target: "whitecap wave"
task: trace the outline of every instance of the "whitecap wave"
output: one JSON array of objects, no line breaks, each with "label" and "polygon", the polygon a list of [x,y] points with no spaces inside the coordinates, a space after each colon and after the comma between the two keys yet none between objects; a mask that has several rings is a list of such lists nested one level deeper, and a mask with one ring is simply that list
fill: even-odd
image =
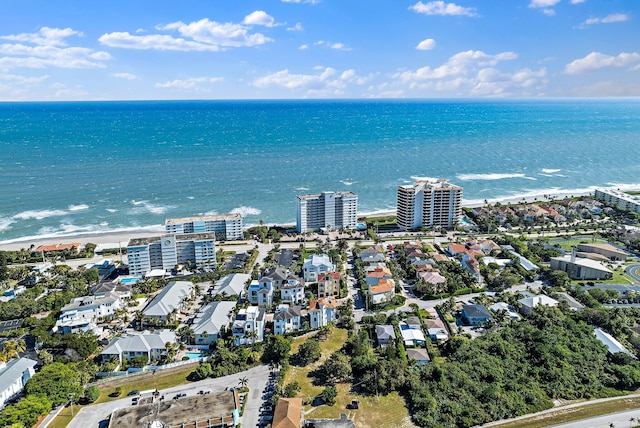
[{"label": "whitecap wave", "polygon": [[303,187],[301,186],[299,187],[295,187],[294,190],[299,191],[308,191],[311,189],[307,187]]},{"label": "whitecap wave", "polygon": [[548,174],[554,174],[558,172],[562,171],[562,169],[554,169],[544,168],[540,171],[543,173]]},{"label": "whitecap wave", "polygon": [[0,231],[6,230],[10,228],[11,226],[11,224],[15,223],[15,220],[12,218],[0,218]]},{"label": "whitecap wave", "polygon": [[187,199],[192,200],[196,199],[195,198],[194,196],[187,196]]},{"label": "whitecap wave", "polygon": [[[606,186],[590,186],[581,188],[566,188],[556,187],[535,189],[519,192],[514,192],[508,195],[499,196],[485,199],[491,204],[496,202],[505,203],[509,202],[514,203],[521,202],[523,199],[530,202],[535,200],[544,201],[548,198],[557,199],[572,196],[585,196],[593,193],[597,189],[601,189]],[[640,184],[636,183],[607,183],[607,185],[621,190],[627,190],[640,189]],[[467,207],[484,205],[484,199],[463,199],[462,204]]]},{"label": "whitecap wave", "polygon": [[79,211],[89,209],[89,206],[86,204],[79,204],[77,205],[69,205],[68,210],[73,212],[74,211]]},{"label": "whitecap wave", "polygon": [[164,214],[171,209],[175,208],[175,206],[167,205],[162,205],[154,204],[145,200],[140,201],[134,201],[130,202],[136,207],[129,212],[132,214],[141,214],[146,212],[157,215]]},{"label": "whitecap wave", "polygon": [[65,210],[28,210],[17,214],[12,217],[13,219],[20,220],[26,220],[33,219],[40,220],[51,217],[59,216],[63,216],[69,213]]},{"label": "whitecap wave", "polygon": [[70,225],[63,225],[59,228],[48,227],[42,228],[38,231],[38,235],[26,236],[18,238],[0,241],[0,245],[17,243],[22,242],[29,242],[55,238],[61,238],[116,234],[131,233],[160,233],[164,232],[164,225],[138,226],[114,228],[110,228],[94,224],[84,226]]},{"label": "whitecap wave", "polygon": [[519,178],[532,179],[531,177],[527,177],[525,174],[521,173],[481,173],[477,174],[459,174],[456,176],[458,180],[464,181],[477,180],[497,180],[506,179]]},{"label": "whitecap wave", "polygon": [[436,182],[439,180],[438,178],[422,176],[411,176],[410,178],[416,181],[423,181]]},{"label": "whitecap wave", "polygon": [[245,206],[241,206],[231,210],[232,215],[233,214],[239,214],[243,217],[245,217],[251,215],[257,216],[257,215],[261,214],[262,210],[253,207]]},{"label": "whitecap wave", "polygon": [[118,209],[108,208],[105,210],[111,213],[114,213],[119,211]]},{"label": "whitecap wave", "polygon": [[341,183],[346,186],[350,186],[356,183],[357,182],[346,180],[340,180],[340,184]]},{"label": "whitecap wave", "polygon": [[219,215],[218,211],[214,210],[211,210],[206,212],[202,215],[209,216]]}]

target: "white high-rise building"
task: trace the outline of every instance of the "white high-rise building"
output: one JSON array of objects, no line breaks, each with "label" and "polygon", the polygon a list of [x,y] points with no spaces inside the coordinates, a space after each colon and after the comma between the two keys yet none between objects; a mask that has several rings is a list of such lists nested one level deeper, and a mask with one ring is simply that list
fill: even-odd
[{"label": "white high-rise building", "polygon": [[179,235],[166,235],[159,237],[131,239],[127,246],[127,256],[130,275],[142,277],[151,270],[158,269],[169,271],[179,264],[189,264],[200,267],[215,267],[216,263],[215,244],[215,233],[192,233]]},{"label": "white high-rise building", "polygon": [[165,219],[165,230],[167,234],[211,233],[215,233],[217,240],[238,240],[243,238],[242,225],[242,218],[241,214],[235,213],[236,214],[214,215],[167,219]]},{"label": "white high-rise building", "polygon": [[454,228],[461,217],[462,209],[461,205],[462,195],[462,188],[447,182],[444,178],[434,182],[426,180],[418,180],[412,185],[399,186],[397,198],[397,223],[400,228],[405,230],[423,227],[437,227]]},{"label": "white high-rise building", "polygon": [[326,191],[318,194],[300,195],[297,196],[297,231],[303,233],[329,227],[333,229],[354,229],[357,225],[357,208],[358,196],[351,192],[334,192]]}]

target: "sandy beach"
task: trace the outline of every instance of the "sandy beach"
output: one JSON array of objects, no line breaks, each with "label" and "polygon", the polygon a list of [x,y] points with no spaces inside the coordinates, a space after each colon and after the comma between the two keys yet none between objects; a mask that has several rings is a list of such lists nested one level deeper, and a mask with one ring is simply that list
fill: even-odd
[{"label": "sandy beach", "polygon": [[[0,250],[9,251],[16,251],[22,249],[29,249],[32,245],[36,247],[40,245],[49,245],[59,243],[80,242],[83,246],[87,243],[102,244],[114,244],[115,248],[119,242],[125,248],[129,239],[148,237],[161,236],[164,232],[156,231],[142,231],[118,232],[109,232],[88,234],[70,235],[62,237],[56,237],[24,240],[7,243],[0,243]],[[498,202],[503,204],[512,203],[522,203],[523,199],[527,202],[539,202],[545,200],[541,196],[525,198],[520,197],[514,198],[501,198],[497,200],[487,200],[491,204]],[[386,211],[367,214],[361,214],[360,217],[377,217],[395,215],[396,211]],[[584,196],[589,193],[577,194],[561,194],[553,194],[553,199],[560,199],[570,196]],[[472,208],[484,205],[484,202],[480,203],[463,203],[464,207]]]}]

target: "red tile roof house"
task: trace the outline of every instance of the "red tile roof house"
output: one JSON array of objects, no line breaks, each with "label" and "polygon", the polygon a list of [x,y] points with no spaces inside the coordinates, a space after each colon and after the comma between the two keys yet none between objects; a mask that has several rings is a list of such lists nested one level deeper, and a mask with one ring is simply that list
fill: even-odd
[{"label": "red tile roof house", "polygon": [[76,253],[81,246],[80,242],[72,242],[74,243],[45,245],[37,247],[34,252],[37,253],[41,253],[50,254],[56,252],[61,252],[67,250],[72,251],[70,252]]}]

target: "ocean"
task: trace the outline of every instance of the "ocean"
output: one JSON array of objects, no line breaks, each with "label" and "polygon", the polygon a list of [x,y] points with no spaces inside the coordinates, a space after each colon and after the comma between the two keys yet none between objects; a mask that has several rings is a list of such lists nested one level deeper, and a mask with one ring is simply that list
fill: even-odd
[{"label": "ocean", "polygon": [[434,100],[176,101],[0,103],[0,243],[110,231],[160,230],[165,218],[206,214],[241,212],[246,225],[264,223],[293,224],[296,216],[295,195],[329,190],[355,192],[359,197],[359,211],[367,214],[395,209],[397,185],[410,183],[417,177],[444,178],[463,187],[466,204],[561,193],[586,193],[597,187],[640,188],[640,99],[529,99],[525,100]]}]

